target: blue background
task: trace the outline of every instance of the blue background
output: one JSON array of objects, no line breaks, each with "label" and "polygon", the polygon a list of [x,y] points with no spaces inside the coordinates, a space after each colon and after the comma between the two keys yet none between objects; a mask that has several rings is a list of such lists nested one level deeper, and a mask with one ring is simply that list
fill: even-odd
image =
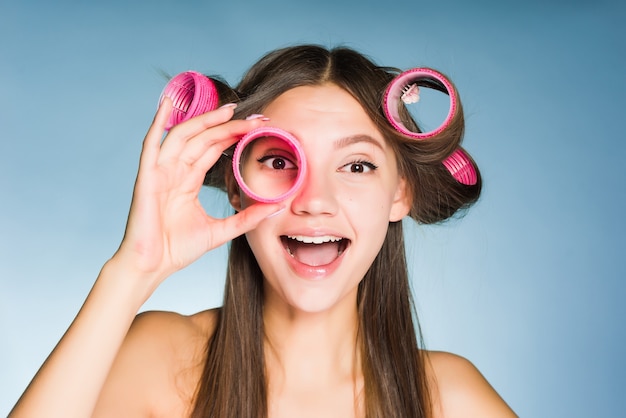
[{"label": "blue background", "polygon": [[[418,227],[407,221],[407,248],[419,313],[427,347],[459,353],[471,359],[518,414],[530,417],[618,417],[626,408],[624,389],[626,385],[624,281],[625,139],[622,116],[626,94],[626,7],[619,1],[461,1],[305,1],[269,0],[261,3],[157,0],[129,2],[29,1],[0,3],[0,415],[6,414],[74,317],[105,260],[115,251],[123,233],[142,140],[165,82],[161,72],[172,74],[189,69],[220,74],[233,84],[260,55],[274,48],[303,42],[351,46],[371,56],[380,64],[405,68],[428,65],[449,74],[462,94],[467,120],[465,145],[479,163],[485,180],[483,199],[463,218],[440,226]],[[191,313],[220,304],[226,249],[221,247],[163,284],[143,308]],[[224,197],[206,190],[202,196],[212,214],[223,216],[230,212]]]}]

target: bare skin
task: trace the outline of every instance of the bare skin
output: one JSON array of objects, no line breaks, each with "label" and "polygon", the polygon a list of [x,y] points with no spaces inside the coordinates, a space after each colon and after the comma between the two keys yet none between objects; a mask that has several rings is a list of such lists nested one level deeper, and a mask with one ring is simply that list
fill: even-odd
[{"label": "bare skin", "polygon": [[[184,416],[188,413],[195,386],[202,370],[202,357],[206,341],[214,329],[216,310],[209,310],[190,316],[164,312],[151,312],[143,314],[135,321],[115,363],[104,391],[98,403],[94,417],[116,416],[161,417]],[[516,417],[513,413],[480,373],[468,360],[450,353],[438,352],[429,352],[430,366],[428,370],[429,379],[435,384],[431,387],[434,405],[434,418],[470,417]],[[346,417],[355,416],[355,396],[358,392],[351,379],[335,379],[335,386],[307,387],[304,402],[297,389],[283,392],[269,399],[269,405],[281,405],[280,413],[269,415],[274,418],[299,416],[323,417]]]},{"label": "bare skin", "polygon": [[[236,142],[239,136],[265,123],[261,120],[231,121],[232,107],[221,108],[173,128],[161,145],[165,124],[171,110],[171,101],[164,100],[146,137],[125,236],[117,253],[106,263],[79,314],[11,412],[11,417],[98,417],[121,416],[154,417],[188,416],[193,404],[194,392],[202,371],[206,343],[215,329],[216,310],[188,316],[162,312],[135,314],[161,282],[208,251],[244,233],[264,273],[264,315],[270,417],[363,417],[361,391],[363,379],[357,352],[356,288],[380,246],[389,222],[400,221],[409,210],[403,181],[397,174],[394,157],[357,101],[333,84],[311,88],[296,88],[270,103],[265,112],[275,125],[297,134],[307,154],[311,175],[297,195],[279,204],[257,204],[232,189],[229,200],[239,214],[223,219],[209,218],[197,200],[204,175],[225,149]],[[427,371],[433,395],[435,417],[514,417],[512,412],[471,363],[450,353],[429,353],[430,365]],[[324,279],[306,277],[308,270],[289,257],[278,236],[290,233],[348,237],[351,242],[337,268],[324,272]],[[363,167],[362,160],[375,160],[376,168]]]}]

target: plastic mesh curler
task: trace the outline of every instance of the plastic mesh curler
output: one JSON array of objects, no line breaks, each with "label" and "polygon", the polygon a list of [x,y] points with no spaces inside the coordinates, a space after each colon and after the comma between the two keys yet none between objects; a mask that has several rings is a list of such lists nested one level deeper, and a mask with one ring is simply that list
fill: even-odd
[{"label": "plastic mesh curler", "polygon": [[200,73],[193,71],[187,71],[177,75],[168,82],[163,91],[159,101],[160,104],[165,96],[169,97],[173,103],[173,110],[169,120],[166,126],[166,130],[170,129],[174,126],[187,120],[204,113],[217,108],[218,104],[218,93],[215,85],[210,78]]},{"label": "plastic mesh curler", "polygon": [[[428,68],[414,68],[400,74],[391,81],[385,92],[383,102],[383,108],[386,118],[397,131],[405,136],[418,140],[428,139],[441,133],[450,125],[457,111],[458,104],[456,95],[452,85],[445,76],[438,72]],[[445,119],[436,129],[426,132],[414,132],[407,128],[402,121],[399,112],[402,105],[407,105],[419,101],[419,85],[439,90],[447,94],[450,99],[449,110]],[[443,161],[444,166],[457,181],[465,185],[475,185],[477,181],[477,174],[474,167],[466,153],[458,147],[452,154]]]},{"label": "plastic mesh curler", "polygon": [[306,172],[306,160],[304,151],[296,138],[289,133],[281,129],[273,127],[261,127],[247,133],[238,143],[233,154],[233,171],[235,178],[243,192],[255,201],[266,203],[274,203],[285,199],[297,190],[303,183]]}]

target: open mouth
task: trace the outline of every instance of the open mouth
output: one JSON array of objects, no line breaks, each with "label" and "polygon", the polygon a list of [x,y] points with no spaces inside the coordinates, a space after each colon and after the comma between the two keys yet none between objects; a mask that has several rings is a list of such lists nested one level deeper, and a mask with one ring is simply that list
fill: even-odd
[{"label": "open mouth", "polygon": [[310,266],[315,267],[328,265],[337,259],[343,253],[350,243],[350,239],[333,236],[323,236],[313,237],[296,235],[292,236],[280,236],[283,246],[289,255],[301,263]]}]

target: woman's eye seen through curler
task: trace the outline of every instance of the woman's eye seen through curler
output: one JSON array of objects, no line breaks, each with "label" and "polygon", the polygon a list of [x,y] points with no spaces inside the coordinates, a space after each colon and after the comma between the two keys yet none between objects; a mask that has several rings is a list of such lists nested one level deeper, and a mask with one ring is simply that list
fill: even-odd
[{"label": "woman's eye seen through curler", "polygon": [[280,155],[266,155],[256,160],[262,164],[269,168],[276,170],[284,170],[297,169],[297,165],[292,161],[288,158]]}]

